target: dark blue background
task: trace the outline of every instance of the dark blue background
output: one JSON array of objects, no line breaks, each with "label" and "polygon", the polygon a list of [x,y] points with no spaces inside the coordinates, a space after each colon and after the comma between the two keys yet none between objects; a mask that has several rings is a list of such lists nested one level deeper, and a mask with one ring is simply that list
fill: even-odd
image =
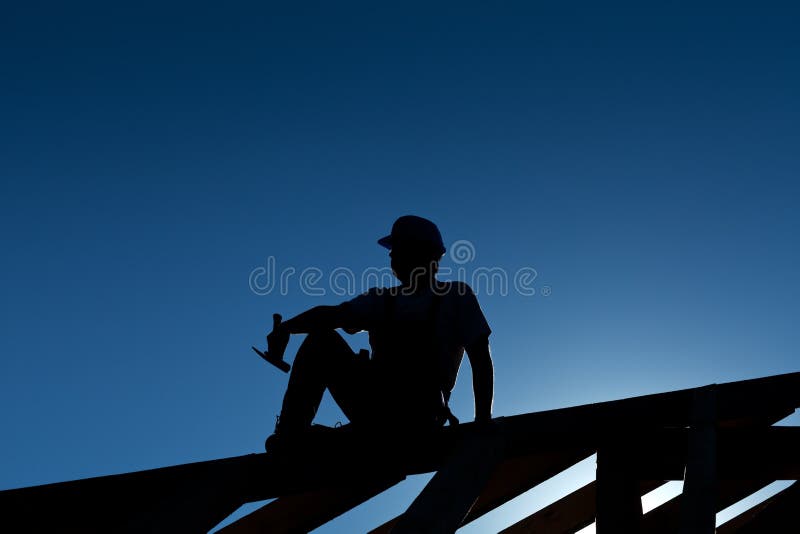
[{"label": "dark blue background", "polygon": [[[477,255],[465,265],[446,257],[443,267],[536,269],[535,296],[477,291],[490,323],[497,375],[496,416],[798,370],[798,198],[800,91],[798,11],[792,2],[548,3],[541,2],[365,3],[84,3],[29,2],[3,6],[0,16],[0,280],[0,407],[2,489],[254,452],[271,429],[286,379],[249,351],[262,342],[274,311],[290,316],[312,305],[342,301],[323,280],[326,296],[305,295],[294,278],[287,294],[256,295],[248,284],[250,273],[274,257],[278,269],[317,267],[327,276],[336,266],[358,272],[387,265],[387,254],[374,243],[400,214],[416,213],[436,220],[448,244],[468,239]],[[424,479],[416,479],[324,528],[326,532],[360,532],[405,509]],[[531,512],[533,504],[511,504],[477,525],[476,531],[496,530]],[[464,366],[452,404],[463,420],[472,417],[469,367]],[[327,402],[318,419],[330,425],[342,416]]]}]

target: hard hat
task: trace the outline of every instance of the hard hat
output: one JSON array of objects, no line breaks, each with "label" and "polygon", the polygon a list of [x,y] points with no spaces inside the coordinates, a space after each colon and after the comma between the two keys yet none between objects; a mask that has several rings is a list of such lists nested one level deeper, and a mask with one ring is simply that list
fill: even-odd
[{"label": "hard hat", "polygon": [[446,250],[438,227],[431,221],[422,217],[411,215],[403,215],[394,222],[390,234],[378,240],[378,244],[386,248],[391,250],[393,245],[400,242],[414,244],[424,244],[431,245],[435,251],[443,255]]}]

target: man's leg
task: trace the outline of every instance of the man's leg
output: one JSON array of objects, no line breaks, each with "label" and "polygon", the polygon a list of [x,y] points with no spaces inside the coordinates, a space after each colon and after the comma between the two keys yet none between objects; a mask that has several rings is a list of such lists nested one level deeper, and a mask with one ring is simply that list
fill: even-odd
[{"label": "man's leg", "polygon": [[301,431],[310,427],[321,401],[326,388],[330,389],[336,401],[351,420],[360,396],[358,391],[361,381],[359,377],[364,371],[364,367],[345,340],[334,330],[311,332],[302,343],[295,357],[286,392],[283,401],[282,409],[276,432],[280,433]]}]

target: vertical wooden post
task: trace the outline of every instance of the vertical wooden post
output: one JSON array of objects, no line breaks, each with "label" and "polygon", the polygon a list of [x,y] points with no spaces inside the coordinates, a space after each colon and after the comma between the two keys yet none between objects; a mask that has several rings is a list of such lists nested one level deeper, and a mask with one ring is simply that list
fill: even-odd
[{"label": "vertical wooden post", "polygon": [[392,534],[453,533],[458,529],[504,455],[505,438],[495,430],[482,435],[476,436],[464,443],[428,483],[391,530]]},{"label": "vertical wooden post", "polygon": [[716,418],[716,389],[713,385],[695,390],[690,417],[691,424],[688,435],[687,465],[684,478],[681,534],[713,534],[715,530],[717,490],[716,457],[717,441]]},{"label": "vertical wooden post", "polygon": [[613,534],[618,533],[635,534],[641,532],[642,510],[640,490],[635,461],[637,454],[630,439],[618,439],[601,445],[597,451],[596,500],[596,534]]}]

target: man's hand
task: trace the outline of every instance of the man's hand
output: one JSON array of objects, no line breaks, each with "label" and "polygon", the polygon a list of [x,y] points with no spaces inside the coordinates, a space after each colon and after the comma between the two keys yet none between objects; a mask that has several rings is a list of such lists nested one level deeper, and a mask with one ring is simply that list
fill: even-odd
[{"label": "man's hand", "polygon": [[283,326],[281,314],[273,314],[273,329],[271,333],[266,336],[267,344],[267,350],[270,356],[278,360],[282,360],[285,351],[289,341],[290,335],[289,330]]}]

